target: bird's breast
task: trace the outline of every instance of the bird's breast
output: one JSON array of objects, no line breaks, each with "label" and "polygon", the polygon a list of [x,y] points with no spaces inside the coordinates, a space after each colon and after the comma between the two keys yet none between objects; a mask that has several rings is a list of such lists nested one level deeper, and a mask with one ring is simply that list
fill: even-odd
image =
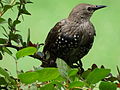
[{"label": "bird's breast", "polygon": [[93,25],[89,22],[79,23],[74,22],[70,22],[69,24],[69,22],[60,28],[62,29],[60,31],[62,32],[59,32],[58,37],[56,40],[56,42],[55,42],[58,47],[56,48],[62,48],[60,47],[68,48],[66,47],[70,48],[74,48],[80,46],[80,44],[84,45],[88,43],[89,42],[91,42],[92,44],[94,37],[94,29]]},{"label": "bird's breast", "polygon": [[92,23],[88,22],[82,22],[84,23],[80,24],[80,28],[82,28],[81,33],[82,31],[82,36],[81,43],[82,45],[90,43],[93,43],[95,33],[94,26],[93,27]]}]

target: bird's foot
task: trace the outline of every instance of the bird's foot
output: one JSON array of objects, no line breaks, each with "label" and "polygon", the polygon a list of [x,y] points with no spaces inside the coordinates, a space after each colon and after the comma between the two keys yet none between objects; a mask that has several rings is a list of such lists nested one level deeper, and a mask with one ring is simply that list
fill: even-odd
[{"label": "bird's foot", "polygon": [[82,66],[84,65],[82,63],[80,59],[79,62],[76,63],[78,67],[78,71],[79,69],[78,73],[81,74],[85,71],[84,70]]}]

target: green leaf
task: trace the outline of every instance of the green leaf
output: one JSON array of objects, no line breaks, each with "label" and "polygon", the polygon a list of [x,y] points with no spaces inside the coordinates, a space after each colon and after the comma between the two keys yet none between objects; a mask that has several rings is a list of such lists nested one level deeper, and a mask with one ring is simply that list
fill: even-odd
[{"label": "green leaf", "polygon": [[7,83],[5,79],[6,78],[0,77],[0,85],[7,85]]},{"label": "green leaf", "polygon": [[58,69],[62,77],[63,77],[67,79],[68,79],[68,72],[70,71],[70,67],[62,60],[61,59],[57,59],[56,61]]},{"label": "green leaf", "polygon": [[118,73],[117,78],[120,83],[120,70],[118,66],[117,67],[117,71]]},{"label": "green leaf", "polygon": [[4,5],[3,4],[1,0],[0,1],[1,8],[3,8]]},{"label": "green leaf", "polygon": [[[15,77],[14,79],[11,75],[8,79],[10,83],[10,85],[15,85],[17,84],[16,79],[15,81]],[[15,86],[15,87],[16,87],[17,86]]]},{"label": "green leaf", "polygon": [[15,33],[14,38],[13,40],[17,43],[18,43],[22,42],[23,44],[22,36],[20,34],[16,34]]},{"label": "green leaf", "polygon": [[20,74],[18,76],[22,83],[28,84],[32,83],[36,81],[40,81],[41,82],[47,81],[55,79],[60,75],[57,68],[46,68],[32,72],[28,72]]},{"label": "green leaf", "polygon": [[97,68],[95,69],[91,72],[90,73],[87,77],[86,80],[88,84],[94,84],[98,82],[104,78],[109,74],[111,70],[109,69],[101,69]]},{"label": "green leaf", "polygon": [[16,34],[18,39],[19,39],[20,42],[23,46],[24,48],[25,46],[24,47],[25,42],[24,44],[23,39],[21,35],[20,34]]},{"label": "green leaf", "polygon": [[83,72],[81,76],[82,78],[86,79],[89,74],[91,71],[92,70],[87,70]]},{"label": "green leaf", "polygon": [[25,73],[19,74],[18,77],[22,83],[29,84],[35,82],[38,78],[39,77],[40,78],[39,74],[35,72],[27,72]]},{"label": "green leaf", "polygon": [[3,75],[11,85],[15,85],[16,83],[16,81],[12,78],[11,78],[7,72],[8,71],[6,71],[2,68],[0,66],[0,75]]},{"label": "green leaf", "polygon": [[109,82],[101,82],[99,86],[99,90],[117,90],[117,85],[115,83]]},{"label": "green leaf", "polygon": [[5,19],[0,17],[0,24],[6,21]]},{"label": "green leaf", "polygon": [[25,4],[21,10],[20,10],[22,14],[31,15],[26,9]]},{"label": "green leaf", "polygon": [[8,49],[9,48],[3,47],[3,51],[10,55],[11,56],[12,56],[12,52]]},{"label": "green leaf", "polygon": [[38,70],[36,71],[39,75],[38,81],[42,82],[51,80],[55,79],[60,75],[58,69],[56,68],[45,68],[41,70]]},{"label": "green leaf", "polygon": [[0,74],[8,78],[9,78],[9,74],[2,68],[0,66]]},{"label": "green leaf", "polygon": [[51,84],[48,84],[40,88],[40,90],[55,90],[54,85],[50,83]]},{"label": "green leaf", "polygon": [[8,24],[11,28],[12,24],[12,19],[10,17],[8,20]]},{"label": "green leaf", "polygon": [[6,34],[3,33],[4,36],[8,38],[9,33],[8,35],[6,28],[5,30],[5,27],[1,26],[3,29],[5,33]]},{"label": "green leaf", "polygon": [[60,75],[54,80],[59,81],[65,81],[65,79]]},{"label": "green leaf", "polygon": [[69,88],[74,88],[78,87],[82,88],[85,84],[84,82],[79,81],[75,81],[69,84]]},{"label": "green leaf", "polygon": [[20,23],[22,22],[20,20],[16,20],[13,22],[13,26],[15,26]]},{"label": "green leaf", "polygon": [[78,69],[71,69],[68,73],[68,75],[69,77],[77,75]]},{"label": "green leaf", "polygon": [[28,29],[28,34],[27,41],[27,45],[29,45],[30,39],[30,29]]},{"label": "green leaf", "polygon": [[0,47],[0,50],[2,54],[4,54],[3,47]]},{"label": "green leaf", "polygon": [[32,55],[38,50],[34,47],[26,47],[28,48],[24,48],[18,51],[16,54],[17,59],[18,59],[25,56]]},{"label": "green leaf", "polygon": [[0,44],[6,44],[7,42],[7,40],[2,38],[0,38]]},{"label": "green leaf", "polygon": [[22,40],[23,43],[22,38],[23,37],[19,34],[15,34],[12,32],[11,31],[9,36],[11,41],[12,40],[17,43],[19,44]]},{"label": "green leaf", "polygon": [[72,90],[81,90],[83,89],[75,88]]},{"label": "green leaf", "polygon": [[120,70],[118,66],[117,67],[118,74],[120,77]]},{"label": "green leaf", "polygon": [[1,61],[3,57],[1,53],[0,54],[0,59]]}]

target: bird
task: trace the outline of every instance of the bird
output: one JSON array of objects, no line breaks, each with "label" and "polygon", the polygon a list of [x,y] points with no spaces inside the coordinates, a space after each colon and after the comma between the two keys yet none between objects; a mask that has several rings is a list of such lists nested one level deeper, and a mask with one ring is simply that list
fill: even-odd
[{"label": "bird", "polygon": [[84,56],[88,54],[89,50],[91,49],[93,45],[94,39],[96,35],[95,27],[93,25],[90,20],[91,17],[96,10],[106,7],[105,5],[94,5],[83,3],[80,4],[74,7],[70,13],[67,18],[60,20],[62,21],[57,22],[55,26],[52,28],[48,34],[47,39],[46,37],[45,44],[43,49],[44,57],[45,58],[43,61],[41,66],[44,67],[57,67],[56,63],[56,59],[59,58],[65,61],[69,67],[70,66],[72,68],[80,67],[82,70],[82,64],[81,60]]}]

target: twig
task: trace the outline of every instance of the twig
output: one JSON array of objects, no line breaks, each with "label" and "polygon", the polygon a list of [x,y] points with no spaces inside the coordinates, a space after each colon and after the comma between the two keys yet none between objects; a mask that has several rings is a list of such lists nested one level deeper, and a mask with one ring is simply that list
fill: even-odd
[{"label": "twig", "polygon": [[21,47],[19,47],[14,45],[4,44],[5,45],[0,45],[0,47],[10,47],[16,49],[18,51],[23,48]]},{"label": "twig", "polygon": [[[16,0],[11,0],[10,4],[8,5],[12,5],[10,6],[14,5],[14,4]],[[0,17],[4,15],[4,14],[7,10],[0,12]]]},{"label": "twig", "polygon": [[[0,47],[8,47],[16,49],[18,51],[26,47],[20,47],[10,44],[6,44],[4,45],[0,45]],[[37,53],[33,54],[35,55],[28,55],[31,57],[37,59],[41,61],[43,61],[43,58]]]}]

